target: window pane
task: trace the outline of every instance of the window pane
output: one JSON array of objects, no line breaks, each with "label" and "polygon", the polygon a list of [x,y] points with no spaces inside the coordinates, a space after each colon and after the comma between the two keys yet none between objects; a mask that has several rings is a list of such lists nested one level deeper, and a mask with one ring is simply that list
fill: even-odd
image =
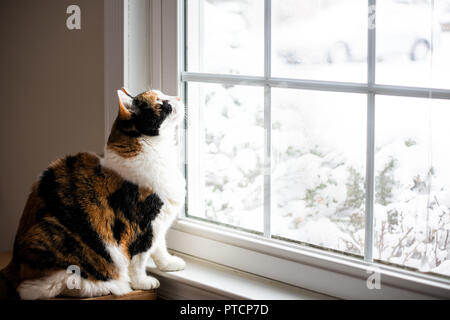
[{"label": "window pane", "polygon": [[367,99],[365,95],[284,89],[274,89],[272,95],[272,151],[273,161],[272,187],[273,199],[272,230],[274,235],[324,247],[361,255],[364,248],[364,222],[365,190],[364,186],[366,143],[366,103]]},{"label": "window pane", "polygon": [[450,101],[439,100],[378,96],[376,100],[376,114],[375,203],[374,258],[417,269],[450,275],[450,128],[448,124],[450,117]]},{"label": "window pane", "polygon": [[189,198],[189,215],[252,230],[263,231],[263,161],[264,135],[263,88],[240,86],[229,86],[213,84],[204,84],[188,83],[188,124],[188,176]]},{"label": "window pane", "polygon": [[231,1],[209,0],[188,0],[187,5],[187,55],[188,71],[197,72],[252,75],[262,75],[264,71],[264,0],[237,0]]},{"label": "window pane", "polygon": [[376,25],[377,43],[376,47],[377,55],[377,70],[376,75],[378,83],[398,85],[430,87],[450,88],[450,0],[436,0],[433,13],[431,0],[386,0],[377,2],[377,20]]},{"label": "window pane", "polygon": [[367,50],[367,21],[368,5],[367,1],[353,0],[326,1],[321,0],[272,0],[272,72],[275,77],[282,77],[310,79],[360,82],[365,82],[367,78],[366,62]]}]

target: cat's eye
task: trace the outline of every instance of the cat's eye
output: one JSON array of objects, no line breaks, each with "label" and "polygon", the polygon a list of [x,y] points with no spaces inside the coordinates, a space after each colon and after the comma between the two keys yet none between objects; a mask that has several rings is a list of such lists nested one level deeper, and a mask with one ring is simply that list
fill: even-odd
[{"label": "cat's eye", "polygon": [[164,100],[162,106],[163,110],[167,112],[167,113],[171,113],[173,109],[171,105],[169,104],[168,100]]}]

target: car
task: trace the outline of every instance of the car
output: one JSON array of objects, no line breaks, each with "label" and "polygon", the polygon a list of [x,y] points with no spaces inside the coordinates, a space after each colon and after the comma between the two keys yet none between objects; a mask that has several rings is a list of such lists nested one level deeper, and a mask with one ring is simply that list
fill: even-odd
[{"label": "car", "polygon": [[440,17],[440,27],[442,32],[450,32],[450,1],[447,2],[445,6],[443,12]]},{"label": "car", "polygon": [[[335,2],[326,8],[322,8],[307,18],[293,20],[289,23],[279,23],[274,34],[277,38],[273,40],[276,55],[287,64],[298,64],[333,63],[355,61],[361,61],[366,58],[367,46],[367,1],[358,1]],[[431,25],[428,13],[431,7],[428,0],[388,0],[378,2],[376,11],[377,59],[381,60],[391,56],[402,55],[407,57],[412,61],[424,60],[430,52],[431,48],[430,33]]]}]

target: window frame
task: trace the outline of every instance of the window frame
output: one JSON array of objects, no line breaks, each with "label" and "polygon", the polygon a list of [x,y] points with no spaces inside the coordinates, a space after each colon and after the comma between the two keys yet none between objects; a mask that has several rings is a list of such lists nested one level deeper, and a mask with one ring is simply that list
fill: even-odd
[{"label": "window frame", "polygon": [[[352,299],[370,298],[448,298],[450,294],[450,280],[393,267],[372,261],[372,229],[366,230],[365,259],[361,260],[328,251],[286,242],[267,237],[270,233],[270,210],[265,209],[264,237],[189,218],[183,213],[168,232],[167,242],[170,249],[234,268],[336,297]],[[374,137],[375,127],[374,110],[375,96],[379,94],[410,97],[427,97],[450,99],[450,90],[401,86],[381,85],[375,83],[375,29],[368,29],[368,83],[361,83],[275,78],[270,75],[270,54],[271,0],[265,0],[265,50],[264,76],[223,75],[187,72],[185,67],[185,0],[142,0],[140,5],[132,5],[133,0],[123,0],[124,20],[124,83],[132,88],[139,85],[156,88],[185,98],[187,82],[239,84],[265,87],[265,128],[270,127],[270,90],[277,87],[326,91],[360,93],[366,94],[368,98],[367,113],[366,196],[366,226],[373,226],[374,178]],[[381,274],[381,289],[368,290],[366,286],[367,279],[374,269]],[[142,66],[138,62],[146,59],[150,62],[150,75],[142,81]],[[266,130],[265,156],[270,155],[270,130]],[[146,31],[141,37],[131,36],[131,30],[144,27]],[[265,178],[265,196],[270,184],[270,173]],[[185,142],[180,151],[180,156],[185,157]],[[376,0],[367,0],[370,7],[376,5]],[[184,130],[181,130],[179,139],[185,141]],[[181,169],[186,173],[186,165],[180,164]],[[148,45],[142,45],[142,40],[149,40]],[[142,16],[142,10],[150,14]],[[130,61],[129,56],[138,57]],[[139,77],[141,82],[135,85]]]}]

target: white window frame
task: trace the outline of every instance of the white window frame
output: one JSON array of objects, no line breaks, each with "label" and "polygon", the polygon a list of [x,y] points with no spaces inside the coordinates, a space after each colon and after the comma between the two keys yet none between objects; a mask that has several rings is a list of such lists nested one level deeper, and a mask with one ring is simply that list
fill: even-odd
[{"label": "white window frame", "polygon": [[[271,77],[270,68],[270,40],[265,43],[264,76],[260,77],[184,72],[184,0],[105,0],[105,77],[112,72],[106,70],[122,68],[124,74],[116,73],[120,80],[134,92],[156,87],[169,94],[184,96],[186,81],[209,83],[224,83],[263,86],[265,90],[265,127],[270,127],[270,88],[283,87],[312,90],[363,93],[367,94],[368,100],[367,124],[366,203],[366,225],[373,225],[374,178],[374,101],[377,94],[411,97],[428,97],[450,99],[450,90],[381,85],[375,84],[375,29],[368,30],[368,78],[366,84],[328,81],[282,79]],[[183,215],[174,224],[168,234],[168,246],[173,250],[234,268],[307,289],[340,298],[353,299],[365,299],[450,298],[450,281],[445,279],[380,264],[372,260],[372,235],[370,227],[366,235],[365,260],[360,260],[324,250],[312,248],[270,238],[269,210],[265,210],[264,236],[259,236],[188,218]],[[111,25],[111,10],[116,23],[123,17],[123,29],[114,34],[123,36],[123,65],[116,65],[118,57],[111,52],[111,48],[121,46],[115,37],[107,36],[107,26]],[[117,90],[113,81],[107,80],[105,84],[105,125],[108,131],[112,122],[112,116],[116,111],[112,98],[107,98],[111,90]],[[365,282],[375,268],[381,274],[381,289],[368,290]],[[265,0],[265,38],[270,39],[271,0]],[[270,155],[270,129],[268,133],[265,153]],[[265,187],[270,186],[270,175],[265,177]],[[375,0],[368,0],[368,5],[376,5]],[[186,138],[181,134],[180,139]]]}]

